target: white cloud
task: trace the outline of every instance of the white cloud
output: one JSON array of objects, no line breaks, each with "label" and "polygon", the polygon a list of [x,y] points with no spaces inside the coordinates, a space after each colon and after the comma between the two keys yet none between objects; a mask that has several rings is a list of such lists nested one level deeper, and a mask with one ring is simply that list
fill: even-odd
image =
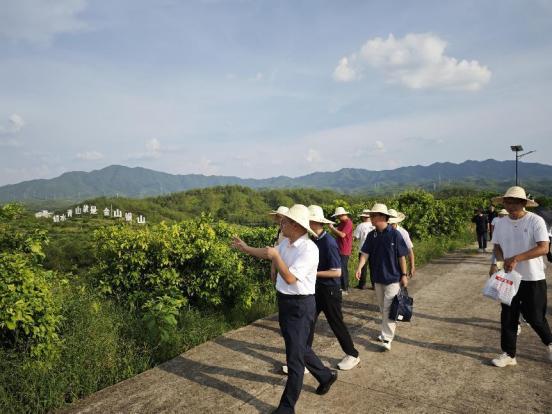
[{"label": "white cloud", "polygon": [[97,151],[89,151],[82,153],[78,153],[76,157],[81,160],[92,161],[94,161],[99,160],[104,158],[103,154]]},{"label": "white cloud", "polygon": [[[349,58],[343,57],[340,61],[333,74],[333,78],[337,81],[342,82],[347,82],[359,79],[358,78],[357,72],[352,68],[349,62]],[[353,55],[350,59],[355,62],[356,57]]]},{"label": "white cloud", "polygon": [[8,123],[5,125],[0,124],[0,134],[15,134],[19,132],[25,125],[25,121],[23,119],[20,115],[13,113],[8,119]]},{"label": "white cloud", "polygon": [[317,150],[310,148],[307,153],[306,160],[310,163],[317,163],[322,161],[322,159],[321,155]]},{"label": "white cloud", "polygon": [[0,36],[13,41],[22,41],[34,44],[49,45],[56,34],[69,33],[83,30],[88,27],[77,15],[87,7],[87,0],[58,0],[54,1],[32,0],[3,1],[0,16]]},{"label": "white cloud", "polygon": [[130,155],[128,159],[131,160],[141,161],[159,159],[161,155],[162,149],[160,141],[156,138],[153,138],[145,142],[145,152],[135,153]]},{"label": "white cloud", "polygon": [[161,145],[158,139],[154,138],[146,142],[146,148],[148,152],[153,153],[157,153],[160,151],[161,147]]},{"label": "white cloud", "polygon": [[413,33],[397,40],[391,33],[386,40],[379,37],[368,40],[362,47],[358,53],[341,59],[334,72],[334,79],[345,82],[359,79],[362,72],[369,68],[381,71],[389,83],[400,84],[411,89],[429,89],[460,90],[477,91],[491,79],[491,71],[476,60],[459,60],[444,54],[447,44],[444,40],[433,34],[419,34]]},{"label": "white cloud", "polygon": [[374,144],[374,149],[377,151],[381,152],[385,152],[385,146],[383,142],[379,140],[376,140]]}]

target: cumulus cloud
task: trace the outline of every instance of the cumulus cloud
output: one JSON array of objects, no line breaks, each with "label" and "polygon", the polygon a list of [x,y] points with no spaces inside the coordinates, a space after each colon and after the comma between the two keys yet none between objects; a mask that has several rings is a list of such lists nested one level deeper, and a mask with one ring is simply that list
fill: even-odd
[{"label": "cumulus cloud", "polygon": [[128,159],[131,160],[152,160],[160,158],[162,149],[160,141],[156,138],[153,138],[145,142],[145,151],[137,153],[131,154]]},{"label": "cumulus cloud", "polygon": [[[358,79],[358,75],[356,71],[351,66],[349,58],[343,57],[340,61],[338,65],[335,69],[333,75],[334,79],[339,82],[347,82],[352,81]],[[356,60],[356,56],[353,55],[350,59],[352,60]]]},{"label": "cumulus cloud", "polygon": [[14,113],[15,114],[10,115],[6,124],[0,124],[0,134],[15,134],[19,132],[25,125],[24,119],[19,115]]},{"label": "cumulus cloud", "polygon": [[320,153],[317,150],[310,148],[307,153],[306,160],[310,163],[314,163],[321,162],[322,158]]},{"label": "cumulus cloud", "polygon": [[94,150],[95,151],[87,151],[82,153],[78,153],[77,156],[78,159],[88,161],[96,161],[104,158],[103,154],[99,152]]},{"label": "cumulus cloud", "polygon": [[2,2],[2,10],[0,14],[0,38],[6,38],[13,41],[22,41],[34,44],[49,45],[56,34],[69,33],[83,30],[88,27],[77,15],[87,7],[87,0],[57,0],[53,2],[38,0],[18,0]]},{"label": "cumulus cloud", "polygon": [[374,148],[376,151],[383,152],[385,151],[385,146],[383,142],[379,140],[376,140],[374,144]]},{"label": "cumulus cloud", "polygon": [[476,60],[461,60],[445,55],[446,42],[434,34],[419,34],[413,33],[397,39],[392,33],[385,39],[378,37],[369,40],[363,45],[358,53],[353,54],[349,57],[343,57],[334,71],[334,80],[345,82],[358,80],[361,74],[369,68],[381,71],[388,83],[399,84],[411,89],[437,89],[477,91],[491,79],[491,71]]}]

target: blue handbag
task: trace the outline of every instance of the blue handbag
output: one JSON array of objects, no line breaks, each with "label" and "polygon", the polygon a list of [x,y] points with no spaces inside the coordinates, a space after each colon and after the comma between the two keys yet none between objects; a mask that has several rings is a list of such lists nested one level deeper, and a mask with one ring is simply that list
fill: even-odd
[{"label": "blue handbag", "polygon": [[413,312],[413,298],[408,295],[408,291],[405,287],[401,287],[397,295],[393,299],[390,309],[389,314],[389,319],[397,321],[408,322],[411,320]]}]

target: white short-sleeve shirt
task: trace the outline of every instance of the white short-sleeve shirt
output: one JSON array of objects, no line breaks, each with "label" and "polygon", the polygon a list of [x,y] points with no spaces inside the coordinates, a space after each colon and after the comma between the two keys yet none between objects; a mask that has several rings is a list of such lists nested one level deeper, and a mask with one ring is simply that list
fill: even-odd
[{"label": "white short-sleeve shirt", "polygon": [[497,225],[495,224],[502,218],[504,217],[496,216],[498,217],[496,217],[492,220],[491,224],[493,227]]},{"label": "white short-sleeve shirt", "polygon": [[354,231],[353,236],[355,239],[359,239],[359,250],[363,248],[362,247],[364,243],[369,232],[375,229],[375,228],[368,220],[367,222],[363,222],[357,225]]},{"label": "white short-sleeve shirt", "polygon": [[398,225],[397,228],[404,240],[409,250],[414,248],[412,247],[414,247],[410,237],[408,231],[402,227]]},{"label": "white short-sleeve shirt", "polygon": [[[521,219],[514,220],[507,216],[504,217],[497,222],[495,226],[491,243],[500,245],[503,252],[504,258],[509,258],[532,249],[540,242],[549,240],[545,222],[543,218],[531,212],[527,212]],[[536,281],[545,279],[545,264],[542,256],[530,260],[518,262],[516,266],[515,270],[521,274],[524,281]]]},{"label": "white short-sleeve shirt", "polygon": [[294,242],[290,244],[290,240],[286,237],[278,246],[279,254],[291,273],[296,277],[297,281],[291,284],[286,283],[278,272],[276,283],[276,288],[278,292],[289,295],[309,295],[315,293],[316,277],[319,259],[319,253],[318,248],[314,242],[305,234]]}]

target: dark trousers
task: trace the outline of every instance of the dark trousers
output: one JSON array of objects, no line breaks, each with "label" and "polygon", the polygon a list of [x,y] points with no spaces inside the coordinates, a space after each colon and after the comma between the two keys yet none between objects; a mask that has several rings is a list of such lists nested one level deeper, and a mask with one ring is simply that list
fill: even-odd
[{"label": "dark trousers", "polygon": [[289,296],[278,294],[279,321],[281,332],[285,342],[288,373],[286,385],[278,408],[280,412],[293,413],[295,405],[299,397],[302,388],[305,365],[321,385],[327,383],[331,377],[331,371],[323,365],[321,361],[308,344],[308,339],[314,329],[314,321],[316,310],[315,295],[305,296]]},{"label": "dark trousers", "polygon": [[349,281],[348,264],[349,256],[343,255],[340,254],[341,262],[341,287],[344,291],[348,291]]},{"label": "dark trousers", "polygon": [[[315,297],[316,303],[316,312],[314,321],[315,325],[320,312],[323,312],[332,330],[345,354],[350,355],[354,357],[358,357],[359,353],[354,347],[352,339],[343,319],[342,308],[342,295],[339,286],[331,287],[321,285],[317,285]],[[307,344],[312,347],[314,336],[314,328],[310,333]]]},{"label": "dark trousers", "polygon": [[[361,276],[358,285],[360,288],[364,288],[366,284],[367,278],[368,262],[367,260],[365,264],[361,269]],[[374,282],[371,280],[372,289],[374,286]],[[360,262],[361,253],[359,253],[359,260]]]},{"label": "dark trousers", "polygon": [[477,233],[477,238],[478,244],[480,249],[486,249],[487,245],[487,236],[486,232],[482,233]]},{"label": "dark trousers", "polygon": [[525,319],[537,334],[545,345],[552,344],[552,334],[548,323],[545,316],[547,307],[547,290],[545,279],[537,281],[521,281],[518,292],[512,300],[511,306],[502,305],[501,320],[501,345],[502,351],[515,358],[516,352],[517,332],[520,313],[522,313]]}]

